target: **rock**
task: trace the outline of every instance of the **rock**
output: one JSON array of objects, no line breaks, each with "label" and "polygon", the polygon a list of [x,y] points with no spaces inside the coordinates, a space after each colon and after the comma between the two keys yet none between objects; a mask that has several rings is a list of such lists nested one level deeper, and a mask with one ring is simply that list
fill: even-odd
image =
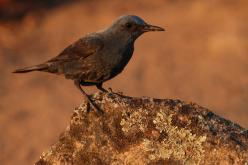
[{"label": "rock", "polygon": [[192,103],[187,103],[179,100],[163,99],[156,99],[144,97],[140,98],[127,97],[120,94],[110,93],[97,93],[91,96],[95,103],[104,111],[104,115],[93,111],[87,112],[87,104],[84,102],[78,107],[74,109],[69,125],[65,132],[60,136],[58,142],[52,146],[49,150],[43,153],[36,165],[64,164],[65,165],[103,165],[111,164],[115,165],[130,164],[135,165],[142,164],[244,164],[248,164],[248,131],[233,122],[224,119],[216,115],[207,109]]}]

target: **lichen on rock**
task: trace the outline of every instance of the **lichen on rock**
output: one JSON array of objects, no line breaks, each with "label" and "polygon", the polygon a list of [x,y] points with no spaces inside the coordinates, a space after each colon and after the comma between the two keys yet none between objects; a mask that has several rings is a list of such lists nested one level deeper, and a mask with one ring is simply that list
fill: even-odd
[{"label": "lichen on rock", "polygon": [[131,112],[127,110],[122,112],[122,119],[120,123],[120,124],[122,127],[122,131],[126,133],[130,132],[132,130],[137,132],[137,129],[143,132],[147,129],[148,122],[147,121],[148,115],[148,111],[140,108],[135,111]]},{"label": "lichen on rock", "polygon": [[192,134],[190,130],[189,129],[181,128],[172,125],[172,118],[173,114],[168,115],[168,117],[161,109],[157,114],[153,121],[155,125],[156,129],[158,129],[160,133],[165,133],[166,135],[164,138],[159,141],[153,141],[146,139],[145,138],[143,143],[145,147],[145,151],[146,150],[150,152],[149,157],[152,159],[168,159],[172,158],[176,160],[180,161],[184,164],[199,164],[199,163],[203,156],[204,152],[204,148],[201,144],[206,141],[206,136],[199,136],[198,138],[196,134]]},{"label": "lichen on rock", "polygon": [[39,161],[35,164],[44,165],[57,164],[76,165],[87,164],[91,165],[106,164],[120,165],[129,164],[192,164],[243,164],[248,163],[248,134],[246,130],[235,124],[216,115],[204,108],[192,103],[187,103],[177,100],[144,98],[137,98],[129,97],[114,93],[97,93],[91,96],[96,104],[104,110],[104,114],[100,114],[94,111],[88,112],[86,101],[74,110],[68,127],[64,133],[60,136],[59,141],[52,146],[48,151],[43,153]]}]

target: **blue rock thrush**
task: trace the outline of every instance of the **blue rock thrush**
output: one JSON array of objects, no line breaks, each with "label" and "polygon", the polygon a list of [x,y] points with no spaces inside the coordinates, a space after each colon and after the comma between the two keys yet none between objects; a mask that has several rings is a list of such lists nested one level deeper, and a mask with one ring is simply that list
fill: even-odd
[{"label": "blue rock thrush", "polygon": [[87,35],[70,45],[66,48],[57,56],[51,59],[44,63],[37,65],[20,69],[15,70],[14,73],[24,73],[34,71],[42,71],[57,74],[62,74],[68,79],[72,79],[77,88],[81,91],[85,98],[92,107],[97,111],[101,111],[93,102],[90,98],[80,86],[90,86],[95,85],[100,91],[107,92],[102,86],[103,82],[109,80],[117,75],[122,72],[122,71],[129,61],[132,56],[134,49],[134,43],[137,38],[141,35],[146,32],[153,31],[164,31],[164,29],[160,27],[148,24],[144,20],[137,16],[133,15],[124,15],[117,19],[110,27],[98,32],[92,33]]}]

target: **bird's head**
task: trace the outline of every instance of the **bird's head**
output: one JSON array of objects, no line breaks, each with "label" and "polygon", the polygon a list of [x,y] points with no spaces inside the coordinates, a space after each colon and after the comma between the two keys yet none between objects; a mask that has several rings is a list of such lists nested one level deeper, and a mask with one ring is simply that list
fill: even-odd
[{"label": "bird's head", "polygon": [[111,27],[115,32],[124,34],[125,35],[134,39],[134,40],[136,39],[142,34],[146,32],[155,31],[164,31],[164,29],[158,26],[152,25],[145,22],[144,20],[137,16],[133,15],[125,15],[120,17],[119,17],[113,24]]}]

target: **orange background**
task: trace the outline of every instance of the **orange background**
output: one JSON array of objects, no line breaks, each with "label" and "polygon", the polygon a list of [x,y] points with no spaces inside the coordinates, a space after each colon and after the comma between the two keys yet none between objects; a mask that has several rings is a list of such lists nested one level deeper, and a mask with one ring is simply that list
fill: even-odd
[{"label": "orange background", "polygon": [[[67,3],[50,8],[43,7],[39,9],[34,5],[35,10],[27,9],[27,14],[16,20],[3,19],[0,23],[0,73],[1,77],[0,86],[0,148],[1,152],[0,157],[1,164],[33,164],[43,151],[47,150],[51,144],[55,143],[59,135],[68,125],[73,108],[80,104],[83,98],[78,90],[74,87],[73,82],[52,74],[35,72],[28,74],[18,75],[10,73],[17,68],[37,64],[52,58],[68,45],[87,33],[102,29],[110,25],[114,19],[124,14],[134,14],[140,16],[149,23],[161,26],[166,28],[166,32],[145,34],[137,40],[133,57],[122,74],[104,84],[105,88],[111,87],[115,91],[121,91],[130,96],[148,96],[158,98],[168,98],[179,99],[190,102],[195,102],[230,120],[234,121],[247,128],[248,124],[248,37],[248,0],[226,0],[221,1],[207,0],[203,1],[193,0],[189,1],[179,0],[145,0],[105,1],[74,1],[74,3]],[[91,93],[97,90],[93,87],[86,87],[87,92]],[[18,9],[23,7],[19,5]]]}]

